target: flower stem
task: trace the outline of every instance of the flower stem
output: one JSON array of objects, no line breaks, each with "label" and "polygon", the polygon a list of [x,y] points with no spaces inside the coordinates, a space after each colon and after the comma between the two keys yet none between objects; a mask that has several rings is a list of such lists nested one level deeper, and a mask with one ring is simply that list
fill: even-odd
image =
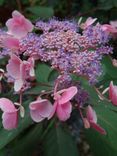
[{"label": "flower stem", "polygon": [[20,99],[19,102],[21,106],[22,104],[22,98],[23,94],[21,89],[20,91]]}]

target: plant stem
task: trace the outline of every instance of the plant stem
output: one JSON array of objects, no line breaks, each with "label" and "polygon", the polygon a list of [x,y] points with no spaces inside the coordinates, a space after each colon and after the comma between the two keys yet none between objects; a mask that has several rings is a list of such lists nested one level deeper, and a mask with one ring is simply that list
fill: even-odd
[{"label": "plant stem", "polygon": [[21,89],[20,91],[20,99],[19,102],[21,106],[22,104],[22,98],[23,94]]},{"label": "plant stem", "polygon": [[22,8],[21,1],[20,0],[16,0],[18,6],[18,10],[22,13]]}]

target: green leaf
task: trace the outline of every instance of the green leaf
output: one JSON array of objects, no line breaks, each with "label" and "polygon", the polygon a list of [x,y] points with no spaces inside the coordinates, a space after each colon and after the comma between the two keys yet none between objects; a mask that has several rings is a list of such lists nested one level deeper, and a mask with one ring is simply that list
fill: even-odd
[{"label": "green leaf", "polygon": [[91,152],[95,155],[93,156],[115,156],[117,155],[117,151],[111,148],[110,146],[106,141],[106,140],[104,141],[103,137],[98,133],[94,130],[92,129],[88,129],[90,130],[85,130],[86,139],[87,139],[89,144],[91,148]]},{"label": "green leaf", "polygon": [[[100,99],[96,90],[95,87],[90,85],[87,80],[83,78],[79,78],[79,79],[81,83],[83,88],[88,92],[89,96],[89,103],[93,105],[97,105],[95,106],[102,104],[100,105],[104,105],[110,109],[110,110],[117,111],[117,107],[116,107],[110,102],[106,100],[102,100]],[[105,96],[108,100],[109,97],[105,95]]]},{"label": "green leaf", "polygon": [[[117,116],[117,107],[113,106],[112,103],[105,100],[100,100],[98,96],[96,91],[95,91],[94,87],[93,87],[90,85],[88,83],[85,79],[80,78],[81,82],[82,82],[82,86],[87,90],[90,96],[90,104],[92,104],[94,109],[96,112],[98,120],[98,123],[106,130],[107,134],[106,136],[99,134],[100,138],[103,142],[103,144],[107,144],[109,148],[113,150],[113,151],[117,150],[116,146],[117,144],[117,128],[116,130],[117,124],[116,120]],[[94,144],[96,139],[95,136],[93,139],[92,137],[92,141],[94,138]],[[97,147],[99,151],[101,145],[101,143],[100,146]],[[106,149],[103,150],[106,151]],[[98,133],[97,131],[96,133]]]},{"label": "green leaf", "polygon": [[59,156],[78,156],[78,150],[76,145],[74,141],[73,140],[73,139],[67,130],[60,126],[56,126],[56,127],[53,126],[46,136],[43,143],[44,151],[44,156],[56,156],[54,155]]},{"label": "green leaf", "polygon": [[113,0],[114,6],[117,7],[117,0]]},{"label": "green leaf", "polygon": [[81,12],[85,12],[91,9],[92,7],[91,2],[88,0],[83,0],[83,6],[81,8]]},{"label": "green leaf", "polygon": [[25,94],[29,94],[38,95],[41,93],[43,92],[41,91],[51,91],[52,89],[52,87],[51,86],[47,86],[37,85],[37,86],[28,90],[27,90]]},{"label": "green leaf", "polygon": [[38,149],[40,148],[38,147],[39,145],[41,135],[43,131],[42,129],[42,125],[40,124],[36,124],[38,125],[32,126],[34,127],[29,130],[16,141],[13,146],[11,145],[9,146],[11,150],[11,155],[14,156],[32,156],[33,152]]},{"label": "green leaf", "polygon": [[103,127],[104,127],[107,132],[107,135],[102,137],[105,139],[105,140],[110,146],[111,147],[116,150],[117,150],[116,146],[117,144],[117,134],[116,136],[117,132],[117,127],[116,129],[117,125],[116,119],[117,117],[117,113],[111,110],[110,109],[108,106],[109,105],[100,104],[99,106],[99,103],[96,107],[95,105],[94,108],[96,111],[99,122],[102,126]]},{"label": "green leaf", "polygon": [[107,55],[106,57],[104,57],[102,61],[102,65],[104,72],[108,74],[111,78],[113,78],[117,79],[117,73],[116,75],[117,71],[117,67],[114,67],[111,60]]},{"label": "green leaf", "polygon": [[[108,105],[105,104],[105,105],[101,103],[99,105],[99,103],[96,105],[94,105],[94,109],[96,112],[98,120],[98,123],[106,130],[107,134],[108,135],[102,135],[95,131],[91,130],[89,130],[86,132],[90,143],[91,140],[91,146],[95,145],[95,150],[97,150],[96,149],[100,151],[100,156],[101,155],[104,155],[102,154],[104,150],[105,151],[105,155],[110,156],[112,155],[115,156],[115,153],[117,153],[117,147],[116,149],[117,141],[117,128],[116,130],[117,124],[116,120],[117,116],[117,113],[116,113],[109,108]],[[110,149],[111,151],[111,153],[107,151]],[[101,151],[99,150],[102,149],[103,146],[103,151]],[[99,152],[98,152],[96,156],[98,156]],[[93,152],[97,153],[96,152],[96,151]],[[91,134],[92,131],[92,136]],[[99,140],[99,144],[98,142]]]},{"label": "green leaf", "polygon": [[48,80],[49,82],[53,83],[59,75],[59,74],[56,70],[52,70],[49,75]]},{"label": "green leaf", "polygon": [[112,0],[99,0],[98,3],[99,3],[98,7],[102,10],[109,10],[114,7],[113,2]]},{"label": "green leaf", "polygon": [[54,15],[54,11],[53,8],[49,7],[44,7],[46,6],[42,7],[44,6],[32,6],[34,7],[30,7],[26,8],[26,10],[32,13],[33,15],[34,13],[34,17],[35,15],[38,19],[39,18],[47,19],[53,16]]},{"label": "green leaf", "polygon": [[5,0],[0,0],[0,6],[2,6],[4,4]]},{"label": "green leaf", "polygon": [[39,63],[36,68],[35,74],[36,72],[36,78],[38,82],[44,83],[48,83],[49,74],[50,74],[53,69],[51,67],[44,63]]},{"label": "green leaf", "polygon": [[107,88],[112,80],[114,83],[115,84],[117,84],[117,73],[116,75],[117,71],[117,67],[113,66],[112,62],[110,58],[110,57],[107,56],[103,58],[102,63],[102,69],[103,73],[102,74],[99,78],[98,80],[99,82],[98,81],[98,86],[103,85],[105,89],[106,88]]},{"label": "green leaf", "polygon": [[24,106],[27,105],[26,113],[24,118],[19,121],[17,129],[9,131],[6,130],[2,128],[0,130],[0,137],[2,141],[0,143],[0,149],[1,149],[16,137],[28,127],[33,123],[30,117],[29,118],[28,106],[30,101],[26,101],[28,102],[24,103]]}]

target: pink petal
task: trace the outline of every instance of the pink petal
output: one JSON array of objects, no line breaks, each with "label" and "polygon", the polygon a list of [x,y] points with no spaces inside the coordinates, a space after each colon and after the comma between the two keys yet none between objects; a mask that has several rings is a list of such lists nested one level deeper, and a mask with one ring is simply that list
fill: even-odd
[{"label": "pink petal", "polygon": [[109,88],[109,97],[113,104],[117,106],[117,86],[115,86],[114,87],[113,82],[111,82]]},{"label": "pink petal", "polygon": [[117,21],[110,21],[110,25],[115,28],[117,28]]},{"label": "pink petal", "polygon": [[52,109],[50,115],[49,114],[48,119],[51,119],[54,115],[56,111],[57,107],[57,105],[58,105],[56,101],[55,100],[54,106],[53,104]]},{"label": "pink petal", "polygon": [[33,57],[31,57],[28,59],[29,64],[30,64],[29,70],[29,74],[32,78],[33,77],[35,76],[34,65],[35,62]]},{"label": "pink petal", "polygon": [[0,98],[0,107],[3,112],[2,119],[3,119],[2,123],[3,123],[4,128],[9,130],[17,127],[18,119],[18,117],[17,110],[12,102],[13,101],[8,100],[10,99],[4,98]]},{"label": "pink petal", "polygon": [[25,29],[29,32],[31,32],[32,31],[34,27],[31,22],[27,19],[25,19]]},{"label": "pink petal", "polygon": [[10,58],[9,62],[7,66],[7,69],[8,75],[12,77],[15,81],[14,86],[15,91],[19,91],[23,86],[25,80],[26,72],[26,66],[24,61],[20,60],[17,56],[13,54],[11,57],[11,60]]},{"label": "pink petal", "polygon": [[[59,104],[63,104],[69,101],[74,97],[77,92],[77,88],[74,86],[71,87],[67,89],[63,90],[63,92],[61,96],[58,100]],[[59,92],[62,92],[62,90],[56,93],[59,94]]]},{"label": "pink petal", "polygon": [[72,110],[72,106],[70,102],[68,102],[66,103],[61,105],[57,105],[57,109],[56,112],[59,119],[59,120],[64,121],[65,121],[70,118],[70,115]]},{"label": "pink petal", "polygon": [[20,77],[20,65],[22,62],[16,55],[12,55],[10,60],[9,61],[8,66],[7,64],[7,69],[8,75],[9,75],[15,79],[19,79]]},{"label": "pink petal", "polygon": [[4,128],[8,130],[10,130],[16,128],[18,123],[18,116],[17,111],[13,112],[9,112],[11,113],[7,112],[4,112],[2,116],[3,122],[2,120],[3,126]]},{"label": "pink petal", "polygon": [[29,72],[29,74],[32,78],[33,77],[35,76],[35,72],[34,68],[31,68]]},{"label": "pink petal", "polygon": [[18,17],[16,18],[23,16],[21,13],[16,10],[15,9],[12,13],[12,16],[13,18]]},{"label": "pink petal", "polygon": [[31,117],[33,120],[33,121],[38,122],[40,122],[45,119],[45,118],[40,115],[38,110],[34,110],[32,111],[31,109],[30,113]]},{"label": "pink petal", "polygon": [[5,112],[10,112],[8,113],[16,111],[16,109],[14,105],[11,100],[10,100],[6,98],[0,98],[0,109]]},{"label": "pink petal", "polygon": [[86,21],[87,26],[89,26],[93,24],[97,19],[98,18],[94,18],[94,19],[91,17],[89,17]]},{"label": "pink petal", "polygon": [[88,105],[87,112],[87,119],[89,122],[91,127],[95,129],[97,131],[102,134],[106,134],[106,131],[97,124],[96,125],[97,121],[97,117],[95,112],[90,105],[89,107]]},{"label": "pink petal", "polygon": [[112,62],[113,66],[117,67],[117,59],[112,59]]},{"label": "pink petal", "polygon": [[35,101],[31,103],[30,104],[29,108],[30,106],[30,112],[31,116],[34,121],[39,122],[46,118],[47,116],[47,119],[52,111],[52,107],[51,103],[47,100],[46,99],[43,99]]},{"label": "pink petal", "polygon": [[86,128],[90,128],[90,124],[88,120],[86,119],[88,118],[84,118],[83,121],[85,129]]},{"label": "pink petal", "polygon": [[87,114],[86,115],[89,122],[92,122],[90,121],[97,123],[97,118],[96,113],[92,108],[91,106],[88,106],[87,110]]},{"label": "pink petal", "polygon": [[8,48],[13,49],[19,49],[19,40],[15,38],[11,37],[7,37],[9,38],[5,38],[3,41],[3,45]]},{"label": "pink petal", "polygon": [[24,28],[23,26],[22,15],[21,17],[13,18],[9,19],[6,23],[6,25],[8,28],[8,34],[12,35],[16,38],[20,39],[25,36],[27,35],[27,33]]},{"label": "pink petal", "polygon": [[106,24],[102,25],[102,30],[107,32],[110,33],[117,33],[117,29],[116,29],[110,25],[109,24]]},{"label": "pink petal", "polygon": [[26,78],[26,73],[27,65],[27,61],[22,61],[22,63],[20,65],[20,80],[21,78],[23,82]]},{"label": "pink petal", "polygon": [[6,21],[6,25],[8,29],[8,34],[12,35],[12,31],[13,27],[12,25],[13,23],[13,19],[11,19],[13,18],[9,19]]},{"label": "pink petal", "polygon": [[39,100],[32,102],[31,101],[30,108],[33,112],[33,110],[38,110],[39,114],[43,117],[48,117],[49,116],[51,111],[52,111],[52,107],[51,103],[47,100],[45,99],[41,99],[43,100]]},{"label": "pink petal", "polygon": [[[11,33],[13,35],[17,38],[20,39],[26,36],[28,32],[23,28],[25,27],[21,27],[18,29],[17,25],[13,27]],[[9,32],[10,32],[10,31],[9,30]]]},{"label": "pink petal", "polygon": [[14,11],[12,14],[12,18],[10,19],[6,22],[6,26],[8,27],[8,33],[9,33],[17,38],[19,38],[19,39],[26,36],[27,34],[27,33],[32,31],[34,26],[33,27],[32,23],[21,14],[17,11]]},{"label": "pink petal", "polygon": [[92,128],[93,128],[100,133],[104,135],[106,135],[106,131],[101,127],[99,127],[101,126],[95,123],[92,122],[90,123]]},{"label": "pink petal", "polygon": [[14,89],[16,92],[20,91],[23,86],[24,82],[22,79],[17,79],[16,81],[15,79],[14,85]]},{"label": "pink petal", "polygon": [[98,18],[94,18],[94,19],[91,17],[90,17],[83,23],[82,23],[80,27],[83,29],[85,29],[94,23],[97,19]]}]

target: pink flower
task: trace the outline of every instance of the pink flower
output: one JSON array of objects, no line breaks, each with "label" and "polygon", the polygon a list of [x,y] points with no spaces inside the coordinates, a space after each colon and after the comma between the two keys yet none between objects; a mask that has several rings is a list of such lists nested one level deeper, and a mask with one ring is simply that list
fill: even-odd
[{"label": "pink flower", "polygon": [[74,97],[77,92],[77,88],[74,86],[71,87],[66,89],[64,89],[59,91],[54,94],[54,97],[55,101],[53,107],[53,109],[48,119],[50,119],[55,113],[56,111],[57,117],[60,119],[58,120],[65,121],[70,117],[70,115],[72,110],[72,106],[70,100]]},{"label": "pink flower", "polygon": [[10,130],[16,128],[18,123],[18,117],[17,110],[12,102],[13,101],[8,100],[10,99],[4,98],[0,98],[0,107],[3,112],[2,119],[3,119],[2,124],[3,122],[3,127],[8,130]]},{"label": "pink flower", "polygon": [[3,41],[3,45],[7,48],[15,50],[18,50],[19,48],[19,40],[15,38],[11,37],[6,37]]},{"label": "pink flower", "polygon": [[8,66],[7,64],[7,69],[8,75],[12,77],[13,78],[15,82],[14,83],[14,87],[15,91],[19,91],[23,86],[25,80],[26,74],[26,67],[25,62],[24,62],[19,58],[15,55],[12,55],[10,60],[9,61]]},{"label": "pink flower", "polygon": [[110,99],[113,104],[113,105],[117,106],[117,86],[113,85],[113,82],[110,82],[109,91],[109,97]]},{"label": "pink flower", "polygon": [[27,77],[27,74],[28,72],[31,77],[34,73],[33,69],[34,67],[34,62],[31,61],[33,60],[23,61],[15,55],[13,54],[11,57],[7,66],[7,71],[9,76],[11,76],[14,80],[14,90],[16,91],[20,91],[24,84]]},{"label": "pink flower", "polygon": [[52,106],[50,102],[46,99],[38,99],[35,101],[30,103],[30,107],[29,105],[31,117],[35,122],[39,122],[45,119],[46,118],[48,118],[52,110]]},{"label": "pink flower", "polygon": [[34,26],[32,24],[29,20],[25,18],[22,14],[15,10],[14,12],[13,10],[12,16],[13,17],[6,22],[6,26],[8,27],[8,33],[19,39],[26,36],[28,32],[31,32],[32,31]]},{"label": "pink flower", "polygon": [[111,20],[110,24],[106,24],[102,25],[102,30],[106,32],[112,36],[114,40],[115,39],[117,38],[117,24],[116,26],[117,22],[112,21],[114,22],[112,22]]},{"label": "pink flower", "polygon": [[115,28],[117,29],[117,21],[110,21],[110,25]]},{"label": "pink flower", "polygon": [[111,25],[107,24],[103,24],[105,25],[102,25],[102,30],[108,33],[117,33],[117,29],[116,29]]},{"label": "pink flower", "polygon": [[99,127],[101,126],[97,124],[97,118],[96,113],[92,108],[91,106],[88,106],[87,111],[86,118],[84,118],[84,122],[85,128],[89,128],[92,127],[93,128],[100,133],[105,135],[106,133],[106,131],[101,127]]},{"label": "pink flower", "polygon": [[83,29],[85,29],[94,23],[97,19],[98,18],[94,18],[94,20],[92,17],[88,17],[90,18],[87,18],[87,20],[79,26]]}]

